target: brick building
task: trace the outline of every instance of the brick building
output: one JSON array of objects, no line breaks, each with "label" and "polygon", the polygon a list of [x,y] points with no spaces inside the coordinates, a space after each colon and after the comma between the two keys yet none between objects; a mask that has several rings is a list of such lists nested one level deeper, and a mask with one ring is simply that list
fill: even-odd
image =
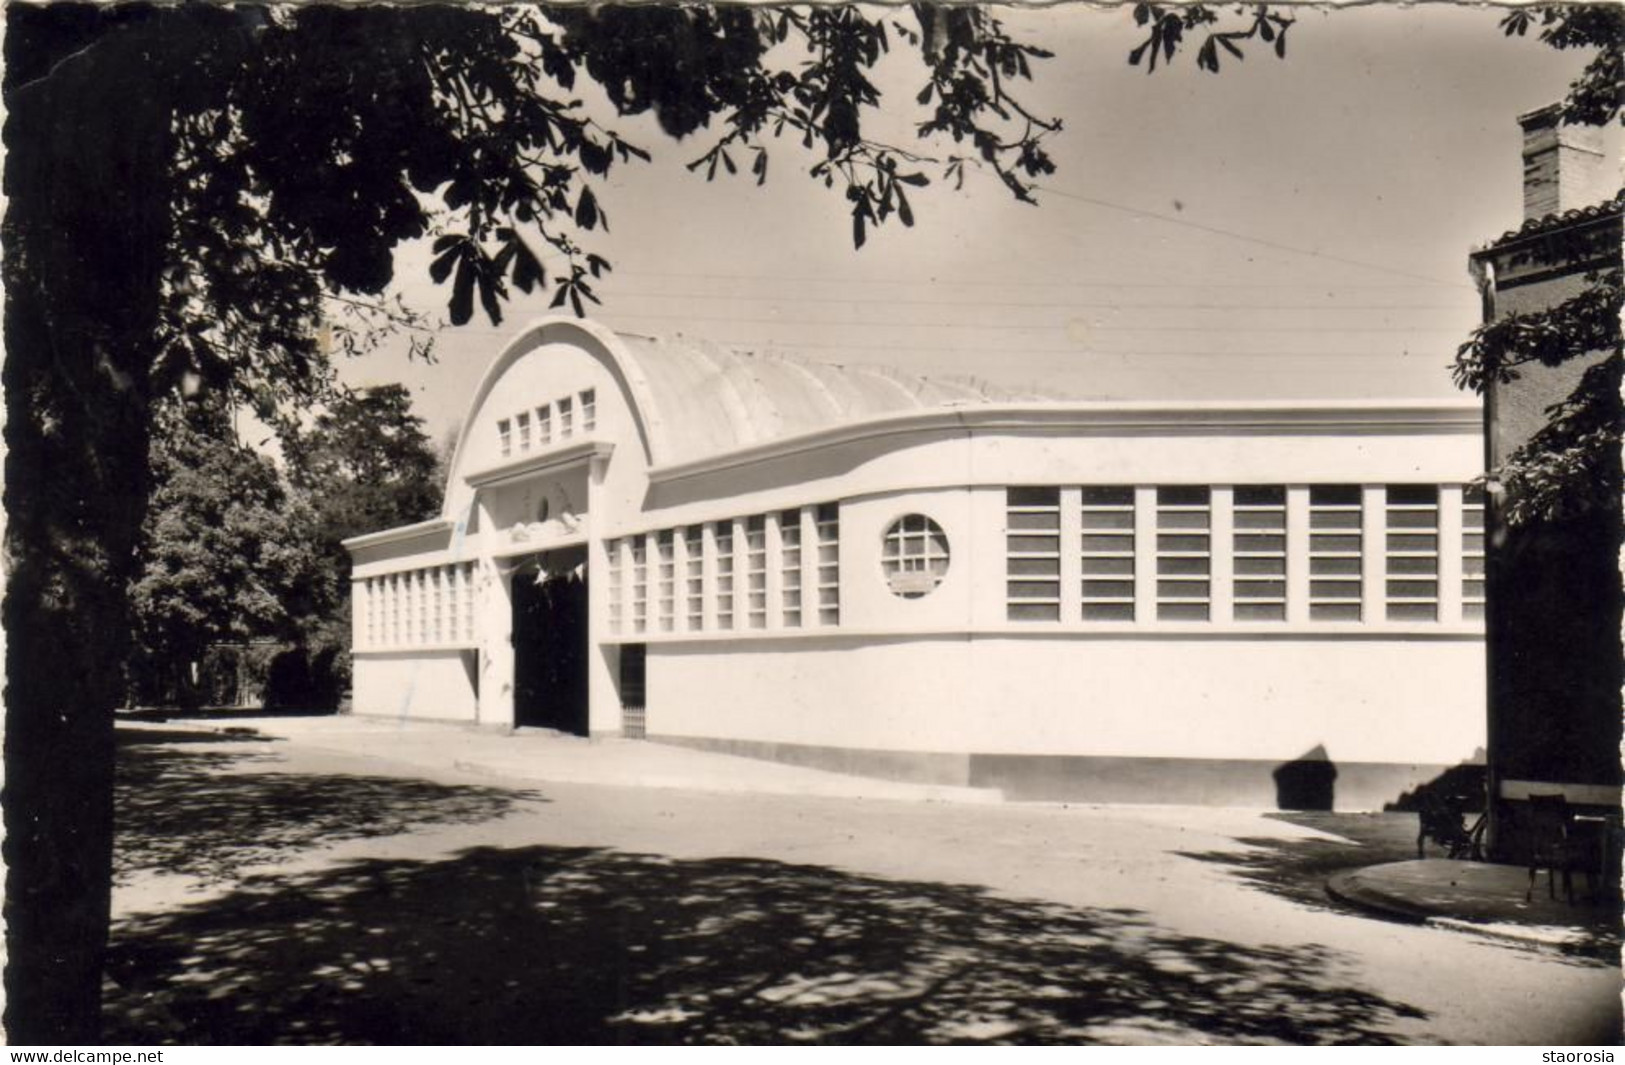
[{"label": "brick building", "polygon": [[[1487,509],[1489,540],[1487,555],[1488,766],[1492,793],[1497,797],[1493,845],[1505,856],[1517,855],[1519,802],[1530,793],[1560,793],[1581,806],[1618,807],[1620,798],[1621,652],[1620,531],[1613,513],[1516,528],[1504,520],[1502,501],[1492,492]],[[1621,197],[1613,194],[1618,179],[1604,155],[1599,128],[1561,125],[1554,105],[1523,115],[1524,223],[1470,256],[1470,265],[1482,288],[1486,321],[1552,308],[1584,291],[1592,278],[1621,267]],[[1549,421],[1548,408],[1571,395],[1585,370],[1611,355],[1595,351],[1552,366],[1523,365],[1515,382],[1489,386],[1485,398],[1486,460],[1494,470]],[[1618,463],[1608,472],[1615,494],[1620,490]]]}]

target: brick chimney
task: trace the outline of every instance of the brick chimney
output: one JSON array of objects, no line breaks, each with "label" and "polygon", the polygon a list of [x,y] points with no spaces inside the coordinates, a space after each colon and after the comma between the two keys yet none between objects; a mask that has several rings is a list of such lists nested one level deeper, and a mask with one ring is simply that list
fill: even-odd
[{"label": "brick chimney", "polygon": [[1524,219],[1529,220],[1602,202],[1612,194],[1600,127],[1561,124],[1560,105],[1554,104],[1519,116],[1518,120],[1523,130]]}]

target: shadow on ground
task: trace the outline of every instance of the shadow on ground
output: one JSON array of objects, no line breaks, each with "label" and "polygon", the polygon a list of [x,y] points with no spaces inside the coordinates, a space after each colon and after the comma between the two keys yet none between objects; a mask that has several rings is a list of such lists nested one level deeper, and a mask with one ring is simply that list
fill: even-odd
[{"label": "shadow on ground", "polygon": [[224,735],[200,730],[143,728],[120,731],[116,785],[115,883],[125,883],[144,870],[183,874],[214,882],[236,878],[244,867],[285,859],[324,844],[392,835],[431,825],[476,824],[506,815],[520,805],[545,801],[539,792],[352,774],[303,774],[274,771],[284,760],[265,746],[265,738],[249,730]]},{"label": "shadow on ground", "polygon": [[[1417,821],[1415,813],[1391,812],[1373,813],[1290,812],[1267,815],[1272,818],[1327,833],[1342,838],[1240,838],[1236,841],[1249,847],[1248,851],[1182,852],[1183,857],[1227,866],[1238,878],[1265,892],[1311,907],[1381,919],[1368,911],[1333,899],[1326,891],[1326,881],[1336,873],[1387,863],[1415,860]],[[1617,962],[1621,946],[1617,908],[1576,907],[1576,925],[1587,926],[1573,940],[1540,948],[1578,959]],[[1441,856],[1435,848],[1430,848],[1430,856]]]},{"label": "shadow on ground", "polygon": [[1400,1041],[1395,1024],[1423,1013],[1356,986],[1339,954],[1319,947],[1262,948],[1168,933],[1131,911],[1085,909],[993,897],[974,887],[884,880],[748,858],[682,861],[596,849],[535,846],[517,849],[478,848],[438,862],[363,860],[300,877],[251,879],[230,896],[176,912],[123,921],[115,929],[109,997],[109,1039],[133,1043],[715,1043],[1194,1042],[1386,1043]]},{"label": "shadow on ground", "polygon": [[1285,812],[1265,815],[1271,819],[1317,830],[1340,838],[1305,838],[1249,837],[1236,840],[1250,848],[1246,851],[1182,852],[1182,857],[1229,866],[1240,879],[1272,894],[1315,908],[1351,912],[1348,907],[1331,899],[1325,892],[1326,879],[1338,872],[1378,864],[1415,858],[1416,816],[1410,813],[1379,813]]},{"label": "shadow on ground", "polygon": [[175,707],[144,707],[117,711],[117,720],[161,723],[180,720],[244,720],[277,718],[335,717],[339,714],[333,709],[315,709],[260,707],[205,706],[191,709]]}]

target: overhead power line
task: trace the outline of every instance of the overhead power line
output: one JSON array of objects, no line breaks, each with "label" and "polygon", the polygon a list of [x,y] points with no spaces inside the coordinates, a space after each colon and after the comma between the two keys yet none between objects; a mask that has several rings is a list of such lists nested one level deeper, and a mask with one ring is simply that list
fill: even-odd
[{"label": "overhead power line", "polygon": [[1047,194],[1088,204],[1105,209],[1128,214],[1240,241],[1273,250],[1310,257],[1375,271],[1443,287],[1472,289],[1465,281],[1449,281],[1381,264],[1288,244],[1194,221],[1181,217],[1129,206],[1047,185],[1035,184],[1035,188]]},{"label": "overhead power line", "polygon": [[[834,320],[826,318],[761,317],[623,312],[611,310],[604,317],[612,319],[714,321],[747,324],[818,326],[841,328],[940,329],[1006,332],[1063,332],[1072,327],[1066,324],[1042,324],[880,321],[874,320]],[[1442,333],[1454,335],[1460,331],[1451,328],[1376,326],[1271,326],[1099,325],[1087,324],[1081,327],[1088,332],[1288,333],[1293,334],[1337,333]]]},{"label": "overhead power line", "polygon": [[[1163,303],[1124,303],[1119,301],[1015,300],[990,300],[977,298],[974,302],[975,307],[1093,310],[1226,311],[1303,311],[1326,312],[1355,311],[1462,311],[1464,304],[1346,304],[1208,303],[1175,302]],[[759,303],[909,306],[966,306],[965,299],[941,298],[928,299],[880,296],[810,296],[798,293],[791,296],[681,291],[666,292],[622,291],[605,288],[606,299],[670,299]]]},{"label": "overhead power line", "polygon": [[794,341],[786,344],[747,338],[706,338],[719,345],[747,350],[768,351],[781,350],[790,353],[800,350],[897,351],[984,356],[990,357],[1003,354],[1032,355],[1054,354],[1090,358],[1131,359],[1142,357],[1180,357],[1213,360],[1256,358],[1339,358],[1362,359],[1382,358],[1423,360],[1439,359],[1442,365],[1448,358],[1448,353],[1437,351],[1414,352],[1372,351],[1244,351],[1149,350],[1145,349],[1109,350],[1091,347],[1021,347],[1017,349],[965,346],[948,347],[932,344],[886,344]]}]

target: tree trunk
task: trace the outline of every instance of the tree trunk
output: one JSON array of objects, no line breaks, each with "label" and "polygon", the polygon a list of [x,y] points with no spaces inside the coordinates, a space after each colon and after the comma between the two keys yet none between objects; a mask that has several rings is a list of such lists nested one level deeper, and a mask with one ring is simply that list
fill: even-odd
[{"label": "tree trunk", "polygon": [[[108,934],[113,836],[114,709],[120,700],[129,629],[127,589],[147,498],[148,384],[168,230],[169,124],[163,78],[154,76],[155,50],[137,25],[105,21],[68,27],[43,8],[11,12],[7,43],[6,212],[6,547],[9,572],[3,611],[7,643],[5,766],[7,993],[5,1024],[12,1044],[91,1043],[100,1040],[102,971]],[[40,49],[57,62],[39,62]]]}]

